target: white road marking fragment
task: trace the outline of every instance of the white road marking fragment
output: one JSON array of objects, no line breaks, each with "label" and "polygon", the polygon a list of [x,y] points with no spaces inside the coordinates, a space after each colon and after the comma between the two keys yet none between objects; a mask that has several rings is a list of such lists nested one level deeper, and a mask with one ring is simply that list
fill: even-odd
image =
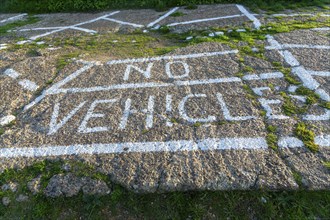
[{"label": "white road marking fragment", "polygon": [[268,90],[266,91],[270,91],[272,90],[268,87],[258,87],[256,88],[252,88],[253,92],[259,96],[262,96],[263,94],[263,92],[261,91]]},{"label": "white road marking fragment", "polygon": [[6,44],[0,44],[0,50],[7,49],[8,45]]},{"label": "white road marking fragment", "polygon": [[[323,27],[321,28],[314,28],[310,30],[321,31],[330,31],[330,27]],[[330,15],[329,14],[329,16],[330,16]]]},{"label": "white road marking fragment", "polygon": [[[62,31],[69,29],[72,29],[82,31],[89,33],[93,33],[91,34],[97,33],[96,31],[84,28],[78,27],[79,26],[86,24],[92,23],[108,17],[109,16],[111,16],[120,12],[121,11],[117,11],[110,13],[97,18],[93,19],[83,22],[74,25],[59,27],[51,27],[37,28],[25,29],[21,29],[24,31],[43,30],[54,30],[43,34],[38,35],[31,37],[30,36],[30,40],[35,40],[48,35]],[[23,44],[23,41],[20,43]],[[25,41],[24,43],[26,43]]]},{"label": "white road marking fragment", "polygon": [[292,85],[291,85],[288,87],[288,91],[292,93],[296,92],[296,91],[298,88],[298,86]]},{"label": "white road marking fragment", "polygon": [[4,73],[4,75],[5,75],[13,79],[14,79],[18,78],[20,74],[16,71],[12,69],[6,69]]},{"label": "white road marking fragment", "polygon": [[319,95],[321,99],[326,100],[324,101],[330,102],[330,95],[324,90],[319,88],[315,90],[315,93]]},{"label": "white road marking fragment", "polygon": [[330,72],[324,71],[314,71],[308,70],[307,72],[312,75],[324,77],[330,77]]},{"label": "white road marking fragment", "polygon": [[25,89],[31,91],[36,91],[39,87],[39,86],[35,84],[35,83],[29,80],[25,79],[21,80],[17,83],[20,85]]},{"label": "white road marking fragment", "polygon": [[175,81],[172,83],[152,83],[154,82],[146,83],[137,83],[121,84],[117,84],[109,86],[102,86],[83,88],[62,88],[51,90],[47,93],[48,95],[52,94],[69,93],[86,93],[103,91],[107,91],[125,89],[129,89],[150,88],[171,87],[180,86],[190,86],[195,85],[214,84],[220,83],[237,82],[241,82],[241,79],[237,77],[231,77],[227,78],[223,78],[209,79],[203,80],[181,81]]},{"label": "white road marking fragment", "polygon": [[243,15],[231,15],[229,16],[215,17],[211,18],[199,19],[187,21],[181,22],[172,23],[165,25],[169,27],[180,25],[182,25],[196,23],[212,21],[217,20],[233,18],[245,16]]},{"label": "white road marking fragment", "polygon": [[111,21],[117,23],[125,25],[129,25],[134,27],[141,28],[145,26],[143,25],[137,24],[128,22],[122,21],[116,19],[110,18],[103,18],[103,20]]},{"label": "white road marking fragment", "polygon": [[112,60],[107,62],[108,65],[118,64],[135,63],[140,63],[152,61],[170,60],[179,59],[198,58],[203,57],[207,57],[220,55],[235,54],[236,54],[240,51],[236,50],[229,50],[231,51],[226,51],[210,52],[198,53],[194,54],[180,55],[171,55],[154,57],[144,58],[131,59],[117,60]]},{"label": "white road marking fragment", "polygon": [[281,48],[280,48],[276,46],[266,46],[265,48],[266,50],[287,49],[297,48],[304,49],[324,49],[329,50],[330,48],[330,46],[326,45],[311,45],[295,44],[283,44],[282,43]]},{"label": "white road marking fragment", "polygon": [[[295,137],[281,137],[278,142],[278,146],[281,148],[300,148],[304,146],[304,144],[302,141]],[[330,135],[321,135],[315,137],[315,144],[316,144],[322,147],[330,147]]]},{"label": "white road marking fragment", "polygon": [[252,21],[253,21],[254,26],[256,29],[260,29],[261,25],[261,22],[252,14],[245,9],[244,6],[240,5],[236,4],[238,5],[236,5],[239,10],[247,17]]},{"label": "white road marking fragment", "polygon": [[299,148],[304,146],[303,142],[297,138],[295,137],[281,137],[278,142],[278,146],[281,148]]},{"label": "white road marking fragment", "polygon": [[256,80],[272,79],[277,78],[282,78],[284,77],[283,73],[279,72],[275,72],[271,73],[264,73],[258,74],[260,75],[254,74],[244,75],[242,78],[242,79],[247,81]]},{"label": "white road marking fragment", "polygon": [[9,124],[17,118],[13,115],[8,115],[3,117],[0,119],[0,126],[5,126]]},{"label": "white road marking fragment", "polygon": [[268,150],[266,139],[264,137],[250,138],[213,138],[194,141],[192,140],[183,140],[163,142],[135,142],[137,143],[130,142],[126,143],[92,144],[81,144],[62,146],[49,146],[13,148],[0,148],[0,158],[8,158],[27,157],[31,158],[38,157],[72,155],[81,155],[110,154],[112,153],[117,154],[126,152],[169,152],[190,151],[203,150],[201,151],[216,150]]},{"label": "white road marking fragment", "polygon": [[12,17],[5,19],[0,21],[0,23],[4,23],[10,21],[18,20],[27,15],[27,13],[23,13],[25,14],[22,14]]},{"label": "white road marking fragment", "polygon": [[290,118],[290,117],[283,115],[277,115],[273,114],[273,111],[271,107],[270,108],[270,104],[280,104],[282,103],[281,100],[270,100],[262,98],[260,98],[259,101],[261,105],[264,109],[266,111],[266,115],[268,119],[286,119]]},{"label": "white road marking fragment", "polygon": [[325,108],[325,113],[322,115],[305,115],[303,118],[303,120],[318,121],[329,121],[330,119],[330,110],[326,109]]},{"label": "white road marking fragment", "polygon": [[166,18],[176,11],[177,9],[178,11],[179,7],[176,7],[174,8],[165,14],[154,21],[148,24],[147,27],[149,28],[160,22],[162,20]]},{"label": "white road marking fragment", "polygon": [[304,96],[296,95],[288,95],[291,97],[305,103],[306,102],[306,98]]},{"label": "white road marking fragment", "polygon": [[330,147],[330,135],[323,135],[315,137],[315,143],[320,146],[326,147]]}]

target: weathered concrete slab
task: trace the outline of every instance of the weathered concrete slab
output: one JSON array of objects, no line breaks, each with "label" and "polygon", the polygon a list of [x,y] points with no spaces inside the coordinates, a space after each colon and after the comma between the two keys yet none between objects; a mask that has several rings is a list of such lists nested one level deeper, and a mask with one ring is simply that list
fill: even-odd
[{"label": "weathered concrete slab", "polygon": [[[328,109],[320,104],[329,101],[329,39],[323,30],[307,30],[266,36],[267,40],[258,42],[258,46],[265,45],[263,57],[237,50],[247,43],[237,42],[238,49],[219,43],[211,42],[180,48],[162,56],[115,59],[108,58],[106,62],[97,60],[70,60],[60,72],[56,67],[59,52],[42,53],[38,56],[16,58],[9,52],[2,55],[0,86],[1,93],[0,114],[3,131],[0,140],[0,151],[1,169],[14,166],[21,167],[43,158],[81,160],[94,166],[97,170],[109,175],[116,182],[136,191],[145,192],[204,189],[217,190],[248,189],[262,188],[267,189],[297,189],[300,185],[309,189],[330,189],[329,171],[323,164],[329,157],[330,114]],[[41,22],[20,28],[17,32],[33,41],[45,38],[64,39],[82,35],[120,31],[128,33],[136,29],[154,28],[158,25],[168,25],[173,32],[238,25],[258,29],[262,23],[256,16],[240,5],[199,6],[195,11],[182,8],[174,8],[162,13],[151,10],[112,12],[93,14],[56,14],[49,16],[41,15]],[[298,122],[304,122],[315,135],[315,142],[320,148],[317,153],[311,152],[295,134]],[[305,103],[307,96],[296,94],[298,86],[303,86],[321,96],[314,105]],[[287,114],[285,106],[289,100],[296,107],[306,108],[306,112]],[[296,79],[301,85],[293,85],[287,77]],[[270,140],[271,135],[275,135],[275,140]],[[146,16],[139,16],[142,11]],[[180,16],[170,16],[175,13]]]}]

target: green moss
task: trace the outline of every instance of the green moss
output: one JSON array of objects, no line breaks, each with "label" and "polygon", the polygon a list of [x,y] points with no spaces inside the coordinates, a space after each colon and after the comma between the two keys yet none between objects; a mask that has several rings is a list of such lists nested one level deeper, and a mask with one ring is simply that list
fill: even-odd
[{"label": "green moss", "polygon": [[173,17],[178,17],[186,15],[185,13],[179,12],[175,12],[169,15]]},{"label": "green moss", "polygon": [[274,150],[277,150],[278,148],[277,144],[278,140],[278,137],[273,133],[269,133],[268,135],[267,133],[266,139],[268,146]]},{"label": "green moss", "polygon": [[323,164],[327,169],[330,169],[330,161],[324,161]]},{"label": "green moss", "polygon": [[198,8],[199,7],[195,4],[190,4],[192,3],[188,4],[185,8],[185,9],[190,10],[194,10]]},{"label": "green moss", "polygon": [[277,127],[272,125],[268,125],[270,126],[267,126],[267,131],[273,133],[275,133],[277,131]]},{"label": "green moss", "polygon": [[330,109],[330,102],[322,102],[321,101],[320,106],[325,108]]},{"label": "green moss", "polygon": [[196,128],[202,126],[202,123],[201,122],[197,122],[192,125]]},{"label": "green moss", "polygon": [[0,128],[0,136],[5,133],[5,129],[1,127]]},{"label": "green moss", "polygon": [[38,22],[40,19],[34,16],[28,16],[27,19],[23,20],[21,20],[9,23],[5,25],[1,26],[0,27],[0,36],[3,35],[7,35],[12,33],[8,33],[8,31],[16,28],[30,24],[32,24]]},{"label": "green moss", "polygon": [[302,180],[302,176],[297,172],[293,171],[292,173],[296,183],[301,187],[303,186]]},{"label": "green moss", "polygon": [[308,89],[308,88],[301,86],[298,89],[297,87],[296,94],[306,96],[306,103],[309,104],[314,104],[318,102],[320,98],[320,96],[313,91]]},{"label": "green moss", "polygon": [[79,53],[77,52],[72,52],[74,53],[70,53],[62,55],[61,57],[57,59],[56,67],[58,72],[62,70],[66,65],[72,62],[71,60],[74,58],[78,57],[79,55]]},{"label": "green moss", "polygon": [[284,99],[284,101],[282,107],[285,114],[286,115],[291,116],[293,115],[305,113],[307,110],[307,108],[305,107],[299,107],[294,104],[291,99],[285,92],[281,92],[280,94]]},{"label": "green moss", "polygon": [[316,144],[315,143],[315,136],[314,132],[308,129],[305,123],[301,122],[299,123],[298,123],[295,129],[295,134],[298,138],[302,140],[305,146],[313,152],[317,152],[319,150],[319,146]]}]

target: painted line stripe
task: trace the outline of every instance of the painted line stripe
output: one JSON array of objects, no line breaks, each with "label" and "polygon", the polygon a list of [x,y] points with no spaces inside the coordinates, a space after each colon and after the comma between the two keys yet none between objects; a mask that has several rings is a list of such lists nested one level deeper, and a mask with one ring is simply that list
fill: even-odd
[{"label": "painted line stripe", "polygon": [[[183,140],[163,142],[136,142],[100,144],[88,144],[86,145],[82,144],[63,146],[49,146],[13,148],[0,148],[0,158],[10,158],[27,157],[31,158],[38,157],[56,156],[75,155],[85,155],[108,154],[131,153],[137,152],[141,153],[154,152],[170,152],[191,151],[202,150],[200,151],[221,150],[262,150],[267,151],[268,147],[266,139],[263,137],[257,137],[255,138],[212,138],[199,140],[195,141],[191,140]],[[294,137],[283,137],[279,139],[278,144],[280,148],[298,148],[303,147],[302,141]],[[323,147],[330,147],[330,135],[324,135],[315,137],[315,143]]]},{"label": "painted line stripe", "polygon": [[236,54],[240,51],[236,50],[230,50],[232,51],[227,51],[211,52],[199,53],[195,54],[179,55],[174,55],[164,56],[145,58],[130,59],[120,60],[116,60],[108,61],[107,63],[108,65],[119,64],[135,63],[153,61],[170,60],[179,59],[198,58],[203,57],[207,57],[220,55],[235,54]]},{"label": "painted line stripe", "polygon": [[260,29],[261,25],[261,22],[252,14],[245,9],[244,6],[240,5],[236,4],[238,5],[236,5],[239,10],[247,17],[253,22],[254,26],[256,29]]},{"label": "painted line stripe", "polygon": [[0,21],[0,23],[2,23],[6,22],[20,19],[25,16],[29,14],[25,13],[23,14],[22,14],[12,17],[5,19]]},{"label": "painted line stripe", "polygon": [[44,27],[40,28],[29,28],[14,30],[13,31],[21,32],[30,31],[45,30],[55,30],[64,28],[66,27]]},{"label": "painted line stripe", "polygon": [[103,20],[111,21],[117,23],[125,25],[129,25],[134,27],[141,28],[145,26],[143,25],[137,24],[128,22],[122,21],[116,19],[110,18],[103,18]]},{"label": "painted line stripe", "polygon": [[65,30],[70,29],[82,30],[86,32],[86,30],[91,33],[98,33],[95,31],[83,28],[79,28],[78,26],[95,22],[102,19],[107,17],[110,16],[114,15],[120,12],[121,11],[116,11],[111,13],[110,13],[94,19],[83,22],[73,25],[69,26],[59,27],[59,29],[56,29],[50,32],[49,32],[39,35],[31,37],[30,40],[35,40],[42,37]]},{"label": "painted line stripe", "polygon": [[47,93],[47,94],[72,93],[88,93],[93,92],[108,91],[112,90],[129,89],[151,88],[169,87],[184,86],[202,85],[211,84],[226,83],[235,82],[239,82],[243,81],[240,78],[236,77],[231,77],[227,78],[220,78],[203,80],[181,81],[176,81],[172,83],[146,83],[124,84],[119,84],[108,86],[101,86],[85,88],[67,88],[52,90],[48,92]]},{"label": "painted line stripe", "polygon": [[72,26],[74,27],[70,27],[70,29],[78,30],[81,31],[89,33],[97,33],[97,31],[92,30],[84,28],[78,27]]},{"label": "painted line stripe", "polygon": [[[326,45],[310,45],[294,44],[282,44],[281,47],[282,51],[284,49],[299,48],[306,49],[304,48],[309,49],[330,49],[330,46]],[[264,48],[267,50],[273,50],[280,49],[276,46],[268,46]]]},{"label": "painted line stripe", "polygon": [[277,78],[282,78],[284,77],[283,73],[279,72],[275,72],[271,73],[264,73],[258,74],[260,75],[254,74],[244,75],[242,78],[242,79],[247,81],[254,80],[270,79]]},{"label": "painted line stripe", "polygon": [[174,8],[168,12],[164,15],[160,17],[154,21],[148,24],[147,26],[148,28],[153,26],[158,23],[162,20],[169,16],[177,10],[180,8],[178,7],[176,7]]},{"label": "painted line stripe", "polygon": [[6,116],[5,116],[1,118],[0,119],[0,126],[5,126],[9,124],[13,121],[17,119],[16,118],[14,115],[8,115]]},{"label": "painted line stripe", "polygon": [[211,21],[223,19],[227,19],[232,18],[241,17],[245,15],[232,15],[230,16],[217,17],[211,18],[199,19],[188,21],[182,22],[178,22],[165,25],[170,27],[173,26],[189,24],[196,23]]},{"label": "painted line stripe", "polygon": [[330,27],[323,27],[321,28],[315,28],[309,30],[322,31],[330,31]]},{"label": "painted line stripe", "polygon": [[20,85],[25,89],[33,92],[37,90],[40,87],[33,82],[29,80],[25,79],[22,80],[21,80],[17,83]]},{"label": "painted line stripe", "polygon": [[265,138],[262,137],[258,138],[221,138],[207,139],[195,141],[191,140],[185,140],[162,142],[140,142],[134,143],[130,142],[126,143],[97,144],[60,146],[52,146],[13,148],[0,148],[0,158],[35,157],[57,156],[70,155],[77,155],[86,154],[90,155],[99,154],[103,154],[137,152],[168,152],[189,151],[200,150],[204,151],[211,150],[239,150],[243,149],[254,150],[265,150],[268,148],[267,143]]},{"label": "painted line stripe", "polygon": [[5,75],[13,79],[15,79],[19,77],[20,75],[18,72],[12,69],[6,69],[4,73],[4,75]]}]

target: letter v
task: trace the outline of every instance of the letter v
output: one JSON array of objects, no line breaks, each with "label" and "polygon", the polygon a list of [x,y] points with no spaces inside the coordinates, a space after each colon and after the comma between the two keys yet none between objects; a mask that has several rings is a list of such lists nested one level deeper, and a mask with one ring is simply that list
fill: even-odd
[{"label": "letter v", "polygon": [[81,103],[66,116],[63,119],[63,120],[58,123],[57,124],[57,120],[59,113],[60,104],[58,103],[55,104],[53,113],[51,119],[49,127],[49,130],[48,135],[51,135],[55,133],[69,121],[78,110],[79,110],[85,105],[86,101],[85,101]]}]

